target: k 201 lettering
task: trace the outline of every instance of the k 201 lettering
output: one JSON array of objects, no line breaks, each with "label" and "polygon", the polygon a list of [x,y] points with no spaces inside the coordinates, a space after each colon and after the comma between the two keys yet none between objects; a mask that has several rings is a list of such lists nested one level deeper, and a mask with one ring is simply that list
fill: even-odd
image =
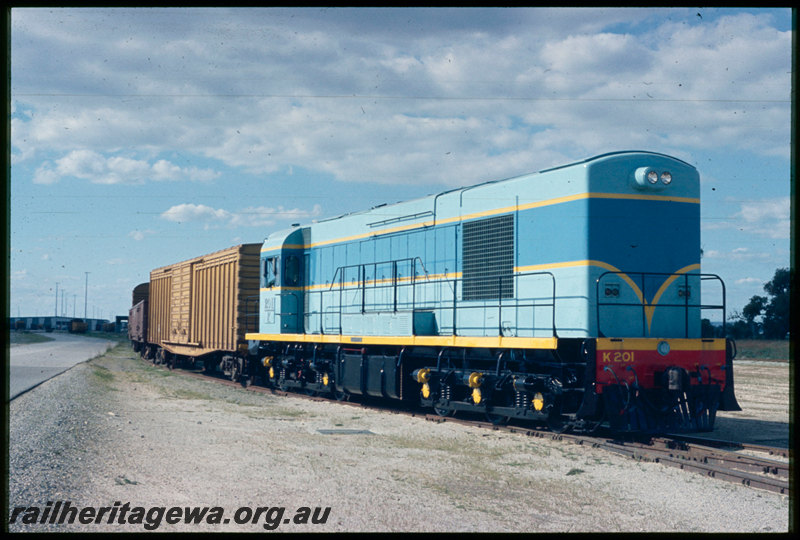
[{"label": "k 201 lettering", "polygon": [[602,352],[602,362],[635,362],[635,353],[632,351],[610,351],[608,352]]}]

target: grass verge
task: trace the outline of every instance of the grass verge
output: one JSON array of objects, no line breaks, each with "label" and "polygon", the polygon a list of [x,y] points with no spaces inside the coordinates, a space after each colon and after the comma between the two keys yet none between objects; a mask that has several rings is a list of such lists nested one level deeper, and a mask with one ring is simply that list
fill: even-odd
[{"label": "grass verge", "polygon": [[737,355],[737,359],[744,360],[759,360],[782,361],[788,362],[790,357],[789,340],[736,340]]}]

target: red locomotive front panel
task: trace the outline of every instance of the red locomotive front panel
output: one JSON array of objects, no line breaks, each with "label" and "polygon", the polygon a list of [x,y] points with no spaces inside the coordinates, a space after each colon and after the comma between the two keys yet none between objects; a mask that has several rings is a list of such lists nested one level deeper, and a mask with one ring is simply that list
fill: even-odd
[{"label": "red locomotive front panel", "polygon": [[710,430],[725,387],[729,369],[726,339],[598,338],[596,345],[595,391],[602,399],[606,417],[613,427],[633,430]]},{"label": "red locomotive front panel", "polygon": [[[605,385],[626,384],[644,389],[669,388],[670,369],[677,368],[682,369],[688,377],[688,381],[690,385],[711,384],[718,384],[724,391],[726,362],[726,341],[722,339],[664,339],[642,338],[598,338],[596,348],[596,393],[602,393]],[[673,374],[673,388],[675,383]]]}]

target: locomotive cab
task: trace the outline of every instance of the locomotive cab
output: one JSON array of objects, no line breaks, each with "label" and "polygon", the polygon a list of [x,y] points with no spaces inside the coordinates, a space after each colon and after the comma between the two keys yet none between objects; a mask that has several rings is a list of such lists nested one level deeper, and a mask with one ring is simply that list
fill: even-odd
[{"label": "locomotive cab", "polygon": [[260,257],[260,303],[259,332],[271,334],[295,334],[303,332],[304,282],[304,235],[308,229],[296,228],[271,234],[265,241]]}]

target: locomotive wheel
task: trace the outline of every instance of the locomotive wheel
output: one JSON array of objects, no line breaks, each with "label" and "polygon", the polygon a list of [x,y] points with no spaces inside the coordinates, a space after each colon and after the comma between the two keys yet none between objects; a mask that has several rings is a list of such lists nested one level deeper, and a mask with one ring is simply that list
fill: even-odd
[{"label": "locomotive wheel", "polygon": [[434,406],[433,409],[436,414],[442,417],[454,416],[456,411],[454,409],[447,407],[440,407]]},{"label": "locomotive wheel", "polygon": [[600,420],[596,420],[592,421],[584,420],[579,421],[575,428],[576,431],[583,434],[592,434],[596,432],[599,427],[604,423],[602,417]]},{"label": "locomotive wheel", "polygon": [[548,417],[547,422],[548,427],[552,432],[557,433],[563,433],[567,431],[573,426],[567,417],[559,413],[552,412]]},{"label": "locomotive wheel", "polygon": [[494,425],[504,425],[509,422],[510,417],[504,415],[494,414],[487,411],[485,414],[487,421]]}]

